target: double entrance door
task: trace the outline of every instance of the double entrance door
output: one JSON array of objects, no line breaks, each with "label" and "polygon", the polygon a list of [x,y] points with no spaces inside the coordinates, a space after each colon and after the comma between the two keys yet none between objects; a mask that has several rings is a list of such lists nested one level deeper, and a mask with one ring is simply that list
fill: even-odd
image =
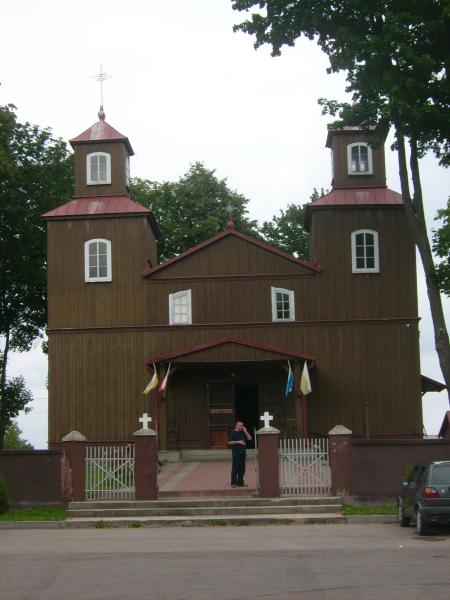
[{"label": "double entrance door", "polygon": [[236,420],[241,420],[253,438],[246,446],[250,448],[254,448],[254,431],[259,428],[258,387],[256,383],[249,381],[211,380],[207,382],[209,429],[210,448],[226,448],[229,434]]}]

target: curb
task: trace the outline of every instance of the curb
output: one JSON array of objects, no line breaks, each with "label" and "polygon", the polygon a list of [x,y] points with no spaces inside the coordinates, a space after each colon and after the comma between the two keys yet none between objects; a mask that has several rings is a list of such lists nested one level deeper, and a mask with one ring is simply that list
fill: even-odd
[{"label": "curb", "polygon": [[346,518],[348,524],[394,524],[398,522],[398,517],[395,515],[348,515]]},{"label": "curb", "polygon": [[89,519],[57,521],[6,521],[0,522],[0,530],[53,529],[103,528],[158,527],[178,526],[187,527],[194,527],[199,526],[208,527],[250,525],[278,525],[325,524],[397,524],[397,517],[393,515],[357,515],[319,518],[305,516],[298,518],[283,517],[279,519],[271,518],[267,519],[238,517],[233,519],[207,518],[200,520],[181,518],[168,521],[162,523],[144,519],[125,519],[121,518],[113,519]]}]

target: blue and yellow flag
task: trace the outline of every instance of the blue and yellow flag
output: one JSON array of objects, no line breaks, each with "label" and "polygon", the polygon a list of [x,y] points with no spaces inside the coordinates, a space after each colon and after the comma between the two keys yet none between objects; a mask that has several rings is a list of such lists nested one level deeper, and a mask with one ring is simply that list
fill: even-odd
[{"label": "blue and yellow flag", "polygon": [[294,383],[294,376],[290,363],[290,361],[288,361],[288,376],[286,384],[285,395],[288,396],[291,391],[292,391]]}]

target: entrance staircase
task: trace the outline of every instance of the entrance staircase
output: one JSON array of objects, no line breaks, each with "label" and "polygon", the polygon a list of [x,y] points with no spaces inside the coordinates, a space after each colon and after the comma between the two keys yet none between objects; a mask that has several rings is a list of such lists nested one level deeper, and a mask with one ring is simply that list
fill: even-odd
[{"label": "entrance staircase", "polygon": [[150,501],[96,501],[70,502],[66,524],[70,527],[143,527],[182,526],[216,526],[239,525],[331,523],[346,523],[346,518],[341,515],[341,497],[284,497],[269,499],[248,496],[244,497],[226,498],[212,497],[178,498]]}]

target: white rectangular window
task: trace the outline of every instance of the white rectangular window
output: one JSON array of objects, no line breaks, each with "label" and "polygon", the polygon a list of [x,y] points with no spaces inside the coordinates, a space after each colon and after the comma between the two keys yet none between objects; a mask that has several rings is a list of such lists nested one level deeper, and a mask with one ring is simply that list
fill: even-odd
[{"label": "white rectangular window", "polygon": [[111,281],[112,279],[111,264],[111,243],[109,240],[101,239],[93,239],[85,242],[85,282],[94,282]]},{"label": "white rectangular window", "polygon": [[295,320],[294,291],[280,288],[271,287],[272,313],[272,321],[291,321]]},{"label": "white rectangular window", "polygon": [[371,230],[358,230],[351,233],[352,255],[352,273],[375,273],[379,272],[379,259],[378,236],[378,232]]},{"label": "white rectangular window", "polygon": [[87,180],[87,185],[92,185],[111,184],[111,157],[110,153],[98,152],[88,154],[86,158]]},{"label": "white rectangular window", "polygon": [[348,144],[347,149],[348,173],[350,175],[370,175],[373,173],[372,162],[372,149],[368,144],[359,142],[359,143]]},{"label": "white rectangular window", "polygon": [[180,325],[192,324],[191,291],[192,290],[184,290],[169,295],[169,324]]}]

